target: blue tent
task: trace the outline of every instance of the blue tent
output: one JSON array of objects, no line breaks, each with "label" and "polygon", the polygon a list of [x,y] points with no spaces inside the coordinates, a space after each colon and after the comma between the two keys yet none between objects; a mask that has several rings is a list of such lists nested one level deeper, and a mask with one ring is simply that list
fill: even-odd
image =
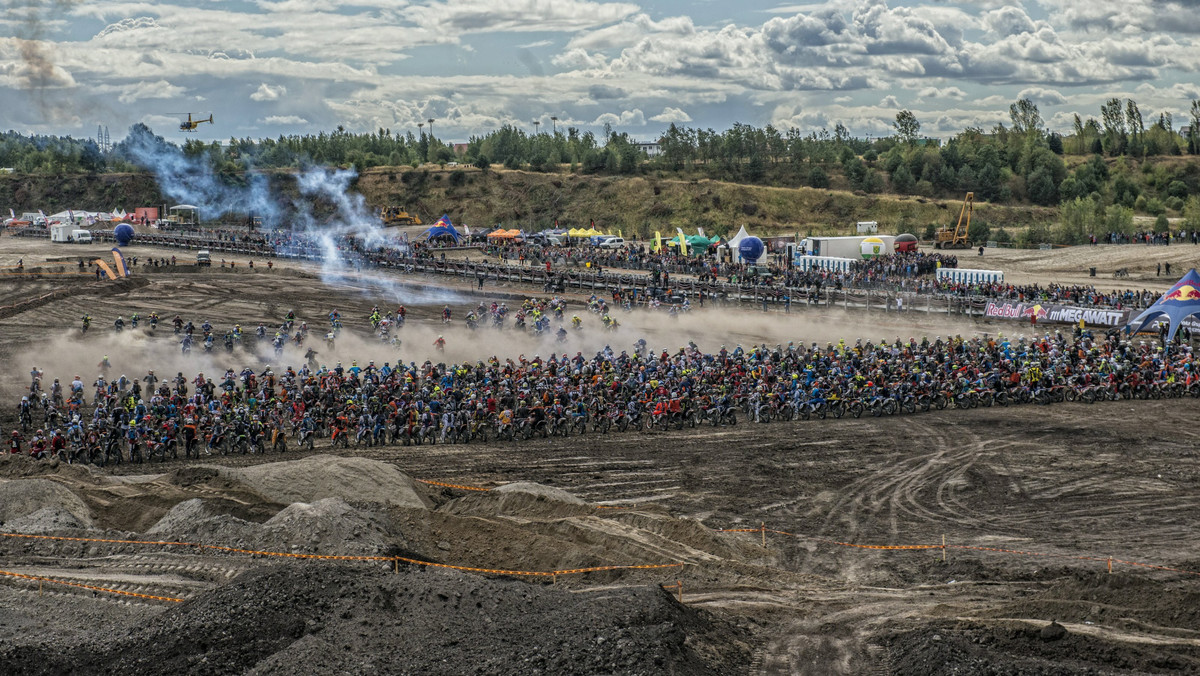
[{"label": "blue tent", "polygon": [[1167,339],[1171,341],[1184,319],[1200,313],[1200,274],[1193,268],[1186,274],[1165,294],[1157,302],[1130,321],[1126,328],[1135,333],[1143,330],[1152,323],[1164,317],[1169,321]]},{"label": "blue tent", "polygon": [[455,243],[458,243],[461,237],[460,233],[455,229],[447,215],[445,215],[426,231],[423,235],[430,239],[441,237],[451,237]]}]

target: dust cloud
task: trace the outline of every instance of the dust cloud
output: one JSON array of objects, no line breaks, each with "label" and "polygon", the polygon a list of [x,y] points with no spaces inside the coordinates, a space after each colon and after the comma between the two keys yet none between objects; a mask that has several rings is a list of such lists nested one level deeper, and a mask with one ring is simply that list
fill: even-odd
[{"label": "dust cloud", "polygon": [[[466,329],[462,318],[473,305],[452,305],[455,320],[449,326],[430,316],[412,318],[393,335],[401,338],[399,348],[374,337],[366,320],[350,319],[331,348],[324,339],[324,321],[306,317],[312,329],[302,348],[289,342],[280,357],[268,342],[260,343],[251,332],[242,339],[245,347],[228,354],[219,339],[212,353],[205,353],[197,340],[190,355],[182,355],[178,337],[169,325],[161,324],[155,334],[129,329],[119,334],[109,331],[95,331],[82,340],[77,329],[68,330],[16,355],[13,374],[26,374],[34,365],[46,372],[45,390],[56,377],[66,386],[77,373],[89,388],[99,373],[99,362],[106,355],[112,366],[107,377],[141,378],[152,368],[161,380],[182,372],[190,380],[200,371],[210,378],[222,375],[226,369],[301,368],[307,348],[317,351],[316,363],[329,367],[388,363],[467,362],[541,357],[581,352],[587,357],[608,346],[615,352],[632,351],[634,342],[645,337],[650,350],[674,352],[692,342],[706,352],[756,345],[817,344],[862,338],[876,341],[954,335],[974,335],[979,326],[969,321],[930,317],[924,313],[886,314],[825,309],[766,314],[742,309],[720,308],[697,309],[673,318],[663,312],[613,313],[622,326],[615,332],[603,331],[600,318],[575,301],[564,315],[568,336],[564,343],[556,340],[557,322],[542,336],[514,331],[511,314],[502,332],[482,325],[474,332]],[[572,313],[583,319],[583,330],[569,329]],[[447,340],[444,352],[437,352],[433,343],[441,335]],[[241,318],[243,324],[250,332],[255,318]],[[19,381],[8,386],[29,384],[24,376],[13,375]]]}]

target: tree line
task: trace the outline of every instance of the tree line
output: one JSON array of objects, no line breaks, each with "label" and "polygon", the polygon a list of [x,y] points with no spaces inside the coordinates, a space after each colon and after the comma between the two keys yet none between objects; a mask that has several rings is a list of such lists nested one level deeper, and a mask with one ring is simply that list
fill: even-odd
[{"label": "tree line", "polygon": [[[1092,222],[1130,228],[1126,218],[1109,218],[1111,207],[1154,216],[1189,215],[1189,200],[1200,193],[1200,162],[1168,160],[1171,156],[1200,155],[1200,101],[1192,101],[1187,125],[1176,130],[1171,114],[1164,113],[1147,125],[1135,100],[1111,99],[1102,104],[1098,117],[1075,117],[1073,132],[1065,137],[1047,129],[1036,103],[1025,98],[1009,106],[1009,124],[997,124],[991,129],[967,128],[946,141],[922,136],[920,119],[909,109],[897,113],[891,135],[875,138],[854,137],[843,124],[811,132],[737,123],[723,131],[670,124],[650,153],[632,137],[606,126],[600,135],[569,126],[538,134],[508,125],[453,146],[427,131],[396,133],[384,128],[368,133],[350,133],[340,126],[332,132],[258,139],[232,138],[224,143],[188,139],[178,150],[221,174],[234,175],[249,170],[283,169],[311,164],[370,167],[460,163],[486,170],[496,167],[537,171],[570,171],[590,174],[701,177],[744,183],[936,197],[957,197],[968,190],[984,201],[1092,210]],[[91,139],[0,133],[0,165],[17,173],[50,174],[141,171],[131,141],[154,133],[139,123],[106,154]]]}]

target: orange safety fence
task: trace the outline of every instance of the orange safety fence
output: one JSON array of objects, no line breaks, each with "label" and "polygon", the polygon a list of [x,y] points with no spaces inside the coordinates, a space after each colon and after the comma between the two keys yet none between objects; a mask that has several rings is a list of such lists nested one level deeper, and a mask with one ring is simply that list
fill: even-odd
[{"label": "orange safety fence", "polygon": [[716,532],[729,533],[758,533],[762,535],[764,544],[766,534],[781,535],[803,540],[852,548],[879,550],[925,550],[941,550],[944,558],[946,550],[974,551],[1009,554],[1023,556],[1066,559],[1107,563],[1110,574],[1114,564],[1119,564],[1195,576],[1200,576],[1200,572],[1155,564],[1133,561],[1107,556],[1053,553],[980,546],[948,544],[885,545],[852,543],[766,528],[765,525],[756,528],[712,529]]},{"label": "orange safety fence", "polygon": [[126,596],[172,602],[182,602],[186,599],[179,598],[144,594],[73,582],[47,577],[30,575],[0,570],[0,575],[16,578],[49,583]]},{"label": "orange safety fence", "polygon": [[365,556],[310,554],[253,550],[198,543],[174,541],[151,541],[90,538],[12,533],[0,533],[0,537],[64,541],[189,547],[249,555],[318,560],[359,561],[391,561],[465,571],[524,577],[556,577],[560,575],[580,574],[601,571],[655,569],[682,567],[684,563],[614,565],[547,571],[522,571],[502,569],[492,569],[439,563],[399,556]]},{"label": "orange safety fence", "polygon": [[477,487],[462,485],[446,483],[436,481],[420,479],[416,479],[416,481],[426,484],[458,489],[462,490],[486,492],[492,490],[488,488]]}]

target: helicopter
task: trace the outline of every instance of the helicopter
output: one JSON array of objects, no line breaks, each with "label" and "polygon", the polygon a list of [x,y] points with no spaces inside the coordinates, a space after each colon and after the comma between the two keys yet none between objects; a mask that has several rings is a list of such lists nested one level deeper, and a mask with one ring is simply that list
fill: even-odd
[{"label": "helicopter", "polygon": [[192,120],[192,113],[187,113],[188,118],[186,122],[181,122],[179,129],[185,132],[195,132],[199,124],[206,122],[212,124],[213,122],[213,116],[211,115],[206,119],[200,119]]}]

